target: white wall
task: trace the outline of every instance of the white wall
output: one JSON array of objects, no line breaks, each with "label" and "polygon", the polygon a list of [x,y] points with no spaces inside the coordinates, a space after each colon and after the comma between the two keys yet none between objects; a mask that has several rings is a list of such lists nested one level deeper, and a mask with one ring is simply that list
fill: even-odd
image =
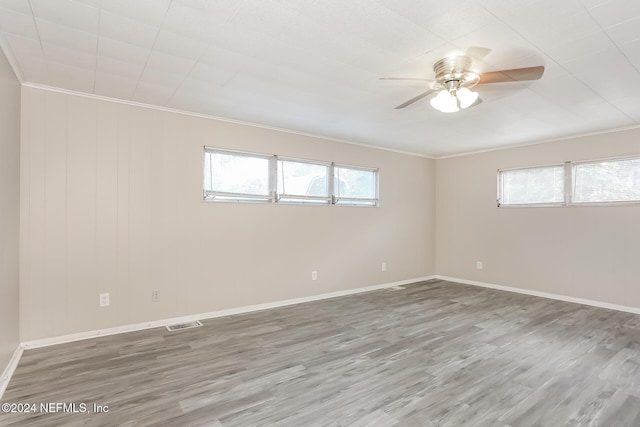
[{"label": "white wall", "polygon": [[[640,129],[439,160],[434,160],[315,138],[25,87],[22,91],[20,336],[23,341],[306,296],[426,276],[435,274],[640,308],[640,263],[640,207],[496,208],[496,170],[640,153]],[[361,208],[201,202],[202,145],[380,167],[381,208]],[[109,308],[98,308],[98,293],[110,292],[112,304]],[[160,290],[161,302],[151,303],[151,291]],[[1,313],[16,316],[15,303]],[[319,271],[319,281],[310,281],[310,271]],[[476,270],[475,261],[484,261],[484,270]],[[383,261],[388,263],[388,272],[379,271]],[[15,335],[8,347],[15,347]]]},{"label": "white wall", "polygon": [[[434,274],[435,208],[435,167],[434,160],[320,139],[24,87],[22,102],[22,207],[21,337],[23,341],[318,294],[426,276]],[[360,165],[380,168],[380,208],[370,208],[201,202],[203,145]],[[111,293],[111,307],[98,307],[98,293]],[[151,303],[152,290],[160,290],[160,303]],[[311,270],[318,270],[319,281],[310,281]],[[387,262],[388,270],[381,273],[381,262]]]},{"label": "white wall", "polygon": [[[436,177],[437,185],[436,208],[437,212],[436,271],[440,275],[580,298],[640,308],[640,206],[598,207],[496,208],[496,174],[498,169],[542,165],[574,160],[585,160],[636,154],[640,154],[640,129],[618,132],[452,158],[438,160]],[[476,270],[476,261],[484,261],[484,270]]]},{"label": "white wall", "polygon": [[20,126],[20,86],[4,54],[0,49],[0,374],[3,372],[19,342],[18,331],[19,259],[19,212]]}]

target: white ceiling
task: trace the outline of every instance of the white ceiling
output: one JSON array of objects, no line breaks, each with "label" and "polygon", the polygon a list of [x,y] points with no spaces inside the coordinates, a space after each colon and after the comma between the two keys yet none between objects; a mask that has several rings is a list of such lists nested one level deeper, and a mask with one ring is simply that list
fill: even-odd
[{"label": "white ceiling", "polygon": [[[640,125],[640,0],[479,0],[475,1],[385,0],[0,0],[0,37],[19,74],[27,82],[244,121],[437,157],[607,130]],[[465,51],[470,45],[492,49],[488,55],[473,64],[477,72],[541,65],[547,67],[543,78],[533,82],[484,85],[477,88],[484,103],[452,115],[432,110],[427,98],[401,111],[393,108],[425,90],[426,82],[379,81],[382,76],[432,77],[432,63],[448,54]]]}]

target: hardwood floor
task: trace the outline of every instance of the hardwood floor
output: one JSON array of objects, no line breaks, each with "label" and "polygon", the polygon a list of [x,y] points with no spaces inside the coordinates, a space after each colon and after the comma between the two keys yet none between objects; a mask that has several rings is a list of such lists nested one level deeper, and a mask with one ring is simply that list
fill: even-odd
[{"label": "hardwood floor", "polygon": [[87,404],[90,412],[95,404],[108,406],[108,413],[0,414],[0,426],[104,425],[145,426],[384,426],[640,426],[640,316],[636,315],[437,280],[412,285],[401,291],[383,290],[205,321],[202,328],[170,333],[161,328],[25,351],[2,402],[29,403],[53,402]]}]

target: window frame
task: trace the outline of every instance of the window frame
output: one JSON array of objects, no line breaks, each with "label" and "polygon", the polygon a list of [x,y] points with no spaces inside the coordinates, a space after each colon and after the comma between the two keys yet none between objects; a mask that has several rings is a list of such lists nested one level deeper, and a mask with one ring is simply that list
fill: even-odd
[{"label": "window frame", "polygon": [[[379,168],[374,168],[350,165],[339,163],[334,163],[331,168],[332,184],[330,190],[333,199],[332,204],[336,206],[347,206],[370,207],[379,207]],[[335,177],[334,173],[336,167],[340,168],[351,169],[360,171],[373,172],[374,176],[374,192],[375,198],[361,198],[339,197],[334,194]],[[371,202],[369,204],[356,203],[358,202]],[[342,201],[346,201],[348,203],[339,203]]]},{"label": "window frame", "polygon": [[[548,207],[600,207],[615,206],[619,207],[628,206],[640,206],[640,200],[626,201],[588,202],[578,202],[574,200],[574,189],[575,167],[584,164],[588,164],[606,162],[612,162],[626,160],[635,160],[640,159],[640,154],[634,154],[632,155],[610,157],[586,160],[570,161],[566,161],[563,163],[557,163],[533,166],[512,168],[498,169],[497,178],[497,208]],[[538,203],[516,204],[502,204],[500,201],[502,191],[501,172],[506,172],[516,170],[536,169],[547,167],[559,166],[564,165],[563,173],[564,175],[564,202],[560,203]]]},{"label": "window frame", "polygon": [[[203,152],[203,175],[202,179],[203,185],[203,201],[230,202],[236,203],[240,202],[253,203],[273,203],[274,199],[273,178],[272,170],[274,166],[275,156],[258,153],[213,148],[205,146]],[[239,157],[247,157],[264,159],[268,161],[268,172],[267,195],[257,195],[246,193],[241,193],[207,190],[204,188],[205,176],[205,163],[207,159],[207,154],[216,154],[231,155]],[[217,199],[215,197],[222,197]]]},{"label": "window frame", "polygon": [[[568,200],[567,195],[567,162],[563,163],[556,163],[524,167],[501,169],[497,169],[497,194],[496,203],[498,208],[540,207],[554,207],[566,205]],[[517,203],[505,204],[501,202],[503,187],[502,173],[505,172],[526,170],[535,169],[551,168],[554,167],[563,167],[563,201],[559,202],[522,203]]]},{"label": "window frame", "polygon": [[[275,156],[276,160],[275,198],[276,203],[287,204],[323,205],[330,205],[332,201],[331,194],[332,194],[331,181],[329,176],[333,171],[333,162],[327,162],[302,159],[293,157]],[[287,161],[306,164],[323,166],[327,167],[327,178],[329,182],[328,189],[328,196],[326,197],[321,196],[299,195],[293,195],[284,193],[280,194],[277,187],[278,177],[280,171],[277,167],[280,161],[286,162]],[[293,200],[282,200],[287,198]]]},{"label": "window frame", "polygon": [[[379,194],[379,168],[370,167],[325,161],[298,158],[294,157],[243,151],[212,147],[204,145],[203,149],[202,176],[203,191],[202,196],[202,202],[261,203],[266,203],[287,205],[328,206],[366,207],[380,207]],[[207,190],[205,188],[207,154],[216,154],[216,153],[228,155],[241,156],[266,159],[269,163],[268,190],[268,195],[255,195],[244,193],[237,193]],[[303,195],[278,194],[278,165],[279,161],[287,161],[325,166],[328,168],[329,193],[328,197]],[[335,167],[346,168],[374,173],[374,186],[375,198],[357,198],[337,197],[334,193],[334,173]],[[281,200],[287,197],[294,200]]]},{"label": "window frame", "polygon": [[622,201],[614,201],[592,202],[588,201],[582,202],[574,200],[575,180],[575,168],[580,165],[589,164],[608,162],[612,162],[628,160],[640,160],[640,154],[624,156],[604,158],[589,160],[566,162],[571,164],[570,174],[571,172],[571,183],[569,205],[574,206],[617,206],[640,205],[640,199],[636,200]]}]

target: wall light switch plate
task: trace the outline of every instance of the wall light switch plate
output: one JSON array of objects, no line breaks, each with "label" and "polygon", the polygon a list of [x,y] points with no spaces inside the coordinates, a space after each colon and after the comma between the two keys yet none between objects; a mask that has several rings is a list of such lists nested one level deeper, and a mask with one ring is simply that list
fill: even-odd
[{"label": "wall light switch plate", "polygon": [[312,271],[311,275],[311,279],[314,281],[318,279],[317,271]]},{"label": "wall light switch plate", "polygon": [[477,261],[476,266],[477,269],[482,270],[483,268],[483,262],[479,261]]}]

